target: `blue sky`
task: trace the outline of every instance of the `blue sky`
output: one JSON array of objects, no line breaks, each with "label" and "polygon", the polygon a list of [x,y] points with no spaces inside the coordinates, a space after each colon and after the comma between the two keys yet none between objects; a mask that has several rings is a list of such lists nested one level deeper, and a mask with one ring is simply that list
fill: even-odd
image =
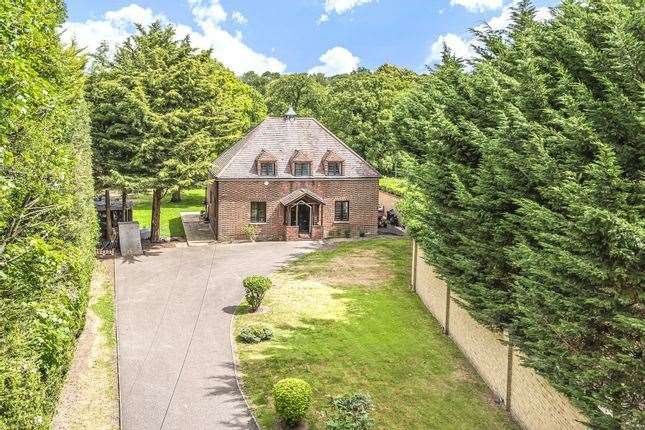
[{"label": "blue sky", "polygon": [[[74,41],[92,51],[103,39],[115,46],[132,33],[134,22],[146,24],[156,19],[175,25],[180,36],[188,34],[197,48],[213,48],[215,57],[238,74],[248,70],[288,72],[321,72],[329,75],[348,72],[359,66],[374,68],[384,63],[392,63],[421,72],[426,64],[435,61],[438,49],[444,41],[460,56],[468,57],[474,54],[468,47],[469,29],[488,21],[496,29],[508,24],[509,9],[512,0],[250,0],[67,0],[68,20],[64,26],[63,38]],[[549,19],[547,7],[556,5],[557,0],[535,0],[539,19]]]}]

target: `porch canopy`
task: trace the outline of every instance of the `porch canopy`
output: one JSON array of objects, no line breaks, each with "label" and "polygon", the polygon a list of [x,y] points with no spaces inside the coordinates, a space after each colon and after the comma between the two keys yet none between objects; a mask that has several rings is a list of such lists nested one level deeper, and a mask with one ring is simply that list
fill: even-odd
[{"label": "porch canopy", "polygon": [[284,224],[288,226],[298,226],[299,233],[311,233],[312,225],[318,225],[322,223],[322,208],[325,204],[322,198],[310,190],[302,188],[292,192],[281,199],[280,202],[285,208],[284,215]]},{"label": "porch canopy", "polygon": [[281,199],[280,201],[285,207],[297,202],[300,200],[304,200],[308,202],[311,200],[316,203],[324,205],[323,199],[313,192],[307,189],[302,188],[292,192]]}]

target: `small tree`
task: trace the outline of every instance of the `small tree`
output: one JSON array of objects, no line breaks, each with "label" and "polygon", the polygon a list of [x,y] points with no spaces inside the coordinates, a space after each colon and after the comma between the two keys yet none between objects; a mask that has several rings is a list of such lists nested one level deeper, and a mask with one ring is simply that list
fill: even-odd
[{"label": "small tree", "polygon": [[266,293],[272,286],[272,281],[268,277],[257,275],[247,276],[243,281],[243,285],[246,291],[245,297],[251,308],[251,311],[254,312],[258,310]]}]

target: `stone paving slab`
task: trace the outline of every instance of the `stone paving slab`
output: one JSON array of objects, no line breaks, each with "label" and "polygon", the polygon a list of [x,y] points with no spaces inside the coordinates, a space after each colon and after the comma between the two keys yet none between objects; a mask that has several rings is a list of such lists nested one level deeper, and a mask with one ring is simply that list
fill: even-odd
[{"label": "stone paving slab", "polygon": [[205,246],[214,242],[215,238],[209,223],[201,220],[199,212],[180,212],[180,214],[188,246]]},{"label": "stone paving slab", "polygon": [[122,429],[256,429],[255,424],[237,385],[230,342],[230,325],[235,307],[243,297],[242,278],[251,274],[267,274],[297,256],[318,248],[317,243],[299,241],[220,244],[200,247],[166,248],[147,252],[142,256],[123,257],[115,262],[120,407]]}]

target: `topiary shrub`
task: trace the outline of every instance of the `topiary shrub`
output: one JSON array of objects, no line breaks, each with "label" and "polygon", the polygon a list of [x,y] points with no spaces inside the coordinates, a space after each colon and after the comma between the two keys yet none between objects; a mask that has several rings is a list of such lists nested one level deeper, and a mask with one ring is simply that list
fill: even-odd
[{"label": "topiary shrub", "polygon": [[243,285],[246,291],[245,297],[250,306],[252,313],[258,310],[265,294],[272,286],[272,281],[268,277],[257,275],[247,276],[243,281]]},{"label": "topiary shrub", "polygon": [[257,343],[268,340],[272,339],[273,335],[273,331],[269,327],[261,325],[253,325],[242,328],[240,332],[239,337],[240,341],[247,343]]},{"label": "topiary shrub", "polygon": [[310,385],[303,380],[295,378],[287,378],[279,381],[274,385],[273,393],[275,408],[277,413],[288,427],[292,427],[302,421],[306,414],[311,404],[312,396],[312,389]]},{"label": "topiary shrub", "polygon": [[327,430],[366,430],[372,428],[374,424],[369,415],[373,408],[372,400],[370,394],[359,392],[335,397],[331,401],[333,411],[326,423]]}]

